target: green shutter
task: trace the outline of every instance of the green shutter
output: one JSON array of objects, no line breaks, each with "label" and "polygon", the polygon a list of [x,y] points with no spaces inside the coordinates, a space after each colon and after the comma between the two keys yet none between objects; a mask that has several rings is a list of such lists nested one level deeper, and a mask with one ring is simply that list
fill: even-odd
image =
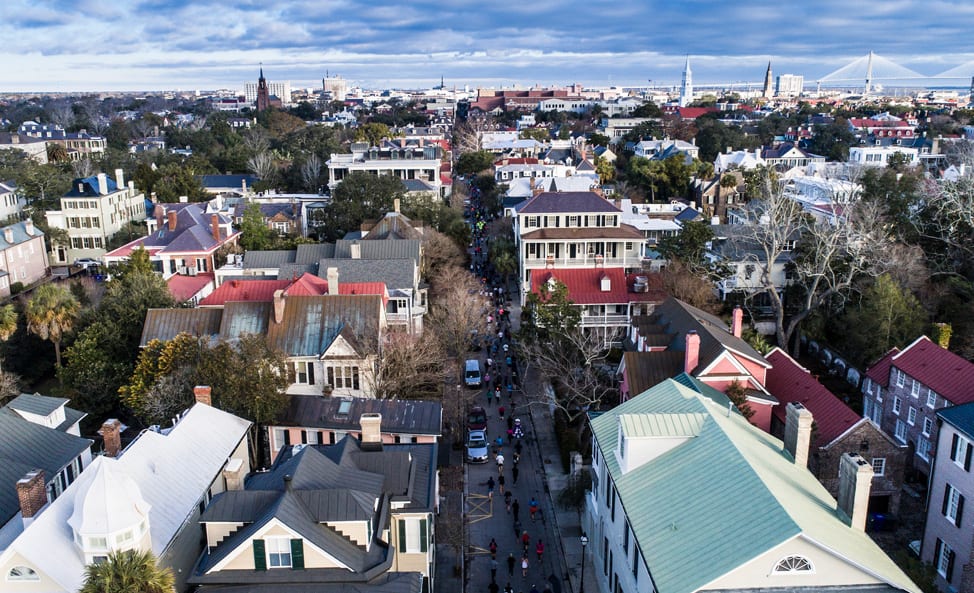
[{"label": "green shutter", "polygon": [[292,570],[302,570],[305,568],[303,550],[303,539],[291,539],[290,541]]},{"label": "green shutter", "polygon": [[267,565],[265,547],[265,542],[261,539],[254,539],[252,542],[254,557],[254,562],[255,570],[262,571],[267,571]]},{"label": "green shutter", "polygon": [[399,553],[404,553],[406,550],[406,535],[405,520],[398,520],[399,542]]},{"label": "green shutter", "polygon": [[420,519],[420,551],[424,553],[428,552],[427,529],[427,519]]}]

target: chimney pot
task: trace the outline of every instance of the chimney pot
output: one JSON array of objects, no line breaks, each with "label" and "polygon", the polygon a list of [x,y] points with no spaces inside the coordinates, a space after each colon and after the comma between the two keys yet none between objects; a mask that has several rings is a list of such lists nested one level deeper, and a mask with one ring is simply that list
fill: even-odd
[{"label": "chimney pot", "polygon": [[282,324],[285,310],[285,299],[283,290],[279,289],[274,292],[273,296],[274,318],[274,322],[278,324]]},{"label": "chimney pot", "polygon": [[22,517],[26,524],[36,516],[48,502],[46,487],[45,473],[43,469],[36,469],[27,473],[24,477],[17,481],[16,486]]},{"label": "chimney pot", "polygon": [[208,406],[212,406],[211,392],[211,388],[212,387],[208,386],[199,385],[194,387],[194,395],[196,402],[204,404]]},{"label": "chimney pot", "polygon": [[692,330],[686,333],[685,342],[685,348],[684,371],[689,375],[699,364],[699,360],[700,338],[696,331]]},{"label": "chimney pot", "polygon": [[800,403],[792,402],[786,405],[786,419],[784,441],[785,450],[792,455],[795,464],[801,467],[807,467],[811,442],[811,433],[813,421],[813,414]]},{"label": "chimney pot", "polygon": [[871,485],[874,472],[872,465],[858,454],[846,452],[841,456],[839,466],[839,490],[837,500],[837,510],[843,514],[853,528],[860,531],[864,531],[866,526]]},{"label": "chimney pot", "polygon": [[740,306],[736,306],[733,311],[732,316],[732,321],[731,330],[733,335],[738,338],[741,338],[742,334],[743,318],[743,311]]},{"label": "chimney pot", "polygon": [[121,451],[121,422],[116,419],[107,419],[98,432],[103,438],[103,447],[105,455],[111,457],[117,457]]}]

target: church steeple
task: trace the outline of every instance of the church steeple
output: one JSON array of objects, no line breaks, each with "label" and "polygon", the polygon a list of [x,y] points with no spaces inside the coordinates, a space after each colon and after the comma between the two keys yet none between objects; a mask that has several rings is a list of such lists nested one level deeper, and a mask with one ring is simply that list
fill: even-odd
[{"label": "church steeple", "polygon": [[772,73],[771,62],[769,61],[766,73],[764,82],[763,97],[768,99],[772,98],[773,94],[772,79]]},{"label": "church steeple", "polygon": [[270,107],[270,97],[269,88],[262,69],[262,63],[260,64],[259,76],[257,90],[256,109],[258,112],[266,110]]},{"label": "church steeple", "polygon": [[679,99],[679,107],[687,107],[693,100],[692,72],[691,70],[689,60],[689,56],[687,56],[683,75],[681,91]]}]

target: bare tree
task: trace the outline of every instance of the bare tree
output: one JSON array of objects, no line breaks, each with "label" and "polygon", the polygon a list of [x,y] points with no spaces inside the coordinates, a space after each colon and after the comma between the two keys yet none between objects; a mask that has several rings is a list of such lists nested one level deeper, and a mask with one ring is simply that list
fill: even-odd
[{"label": "bare tree", "polygon": [[[855,281],[865,275],[878,275],[885,271],[889,263],[886,252],[892,244],[884,224],[880,208],[872,203],[857,201],[845,204],[843,212],[833,223],[817,221],[805,213],[799,203],[784,194],[779,187],[766,186],[763,198],[751,202],[759,221],[744,226],[735,239],[748,255],[744,258],[753,263],[760,279],[761,293],[767,295],[773,312],[778,345],[787,348],[801,323],[814,311],[824,304],[835,299],[843,300],[853,290]],[[793,301],[785,304],[783,287],[775,283],[775,264],[786,260],[794,276],[791,291]]]},{"label": "bare tree", "polygon": [[425,278],[437,276],[442,268],[461,268],[465,262],[465,255],[458,245],[449,237],[428,226],[424,231],[422,240],[423,250],[423,258],[421,264],[421,275]]},{"label": "bare tree", "polygon": [[721,308],[715,294],[713,282],[704,275],[699,272],[691,270],[687,265],[678,259],[672,259],[658,275],[652,274],[646,274],[654,283],[658,283],[667,294],[700,309],[710,312],[715,313]]},{"label": "bare tree", "polygon": [[270,179],[276,170],[276,163],[271,153],[264,151],[256,154],[248,160],[248,168],[258,177],[263,180]]},{"label": "bare tree", "polygon": [[437,399],[441,396],[445,370],[441,345],[434,335],[428,332],[416,335],[403,331],[388,331],[376,358],[375,371],[368,376],[375,397],[381,399]]},{"label": "bare tree", "polygon": [[245,146],[251,153],[256,155],[267,151],[270,146],[270,141],[264,128],[259,126],[248,129],[243,135],[243,141]]},{"label": "bare tree", "polygon": [[194,399],[193,392],[194,381],[193,376],[194,368],[190,366],[183,366],[171,373],[160,377],[147,393],[144,413],[147,418],[154,422],[161,422],[172,417],[191,406]]},{"label": "bare tree", "polygon": [[321,159],[316,154],[311,153],[301,166],[301,177],[307,190],[313,192],[318,191],[322,165]]},{"label": "bare tree", "polygon": [[64,128],[69,128],[74,122],[75,116],[71,104],[66,101],[58,101],[50,104],[46,107],[46,111],[51,122]]},{"label": "bare tree", "polygon": [[76,178],[81,178],[88,177],[94,174],[94,166],[90,158],[85,158],[71,163],[72,169]]},{"label": "bare tree", "polygon": [[472,335],[483,334],[486,329],[487,304],[480,292],[481,286],[469,272],[462,268],[454,266],[444,266],[431,280],[432,284],[431,307],[429,318],[429,325],[440,344],[444,354],[454,360],[457,381],[461,381],[465,355],[471,342]]}]

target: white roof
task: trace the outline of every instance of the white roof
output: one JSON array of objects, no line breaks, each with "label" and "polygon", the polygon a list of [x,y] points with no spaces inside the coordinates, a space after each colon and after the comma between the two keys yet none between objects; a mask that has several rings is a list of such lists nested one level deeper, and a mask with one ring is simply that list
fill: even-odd
[{"label": "white roof", "polygon": [[150,511],[150,506],[145,500],[136,481],[122,469],[118,463],[93,464],[89,471],[94,472],[94,478],[86,481],[86,487],[76,488],[72,496],[74,500],[74,510],[67,523],[76,531],[86,536],[106,536],[127,529],[138,527]]},{"label": "white roof", "polygon": [[137,485],[149,507],[149,525],[153,551],[158,557],[165,551],[187,517],[191,515],[204,491],[208,488],[246,434],[251,422],[197,402],[167,434],[145,431],[116,458],[98,456],[59,498],[46,507],[0,555],[0,565],[15,553],[20,554],[29,566],[54,580],[66,591],[76,591],[82,586],[84,574],[84,560],[73,540],[73,532],[68,522],[75,509],[75,494],[82,491],[97,492],[100,488],[92,488],[92,484],[103,472],[101,465],[112,466],[109,473],[127,476]]}]

